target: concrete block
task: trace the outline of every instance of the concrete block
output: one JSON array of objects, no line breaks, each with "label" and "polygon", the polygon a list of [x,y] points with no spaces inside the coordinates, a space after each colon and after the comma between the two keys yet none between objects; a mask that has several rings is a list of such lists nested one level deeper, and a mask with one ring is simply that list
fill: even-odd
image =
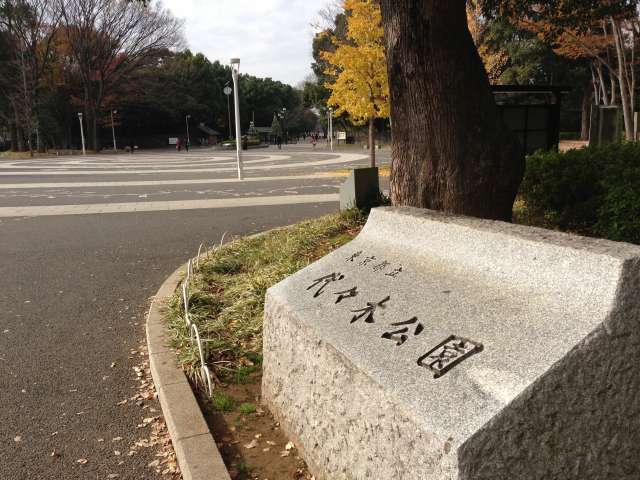
[{"label": "concrete block", "polygon": [[230,476],[226,468],[212,436],[209,434],[200,435],[180,440],[174,443],[174,448],[181,467],[181,472],[183,480],[230,480]]},{"label": "concrete block", "polygon": [[379,195],[379,175],[377,167],[370,167],[366,168],[355,168],[340,188],[340,209],[343,210],[356,207],[359,208],[369,208],[378,205]]},{"label": "concrete block", "polygon": [[186,382],[179,382],[181,383],[170,384],[157,388],[158,394],[171,438],[175,442],[182,439],[204,434],[211,434],[208,427],[191,389],[190,385]]},{"label": "concrete block", "polygon": [[497,222],[448,215],[411,208],[374,208],[363,231],[355,240],[268,289],[265,306],[263,399],[295,442],[318,480],[388,479],[405,480],[573,479],[640,478],[640,327],[640,247]]},{"label": "concrete block", "polygon": [[179,365],[177,360],[176,355],[173,351],[164,351],[166,352],[153,353],[149,355],[150,366],[155,375],[154,378],[154,383],[158,389],[166,385],[170,385],[180,383],[185,383],[188,387],[188,381],[182,369]]},{"label": "concrete block", "polygon": [[172,351],[168,345],[168,337],[165,329],[166,327],[164,319],[164,309],[157,308],[152,308],[152,311],[148,317],[146,329],[147,335],[147,343],[150,355],[152,354]]}]

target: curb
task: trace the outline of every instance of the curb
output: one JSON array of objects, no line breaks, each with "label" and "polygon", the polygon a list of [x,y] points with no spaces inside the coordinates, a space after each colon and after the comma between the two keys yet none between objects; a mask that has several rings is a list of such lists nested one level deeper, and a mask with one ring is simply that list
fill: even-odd
[{"label": "curb", "polygon": [[174,292],[179,284],[187,266],[183,265],[167,278],[154,297],[147,316],[146,331],[150,368],[162,410],[182,475],[183,480],[231,480],[215,442],[186,376],[179,364],[173,350],[167,346],[167,340],[163,318],[166,311],[165,302]]}]

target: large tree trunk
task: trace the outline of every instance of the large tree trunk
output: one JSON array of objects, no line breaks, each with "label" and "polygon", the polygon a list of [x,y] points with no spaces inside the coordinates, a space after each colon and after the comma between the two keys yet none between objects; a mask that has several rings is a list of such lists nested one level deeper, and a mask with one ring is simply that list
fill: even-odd
[{"label": "large tree trunk", "polygon": [[591,105],[591,101],[593,94],[594,90],[593,86],[591,82],[587,82],[584,89],[582,101],[581,112],[581,140],[589,140],[590,117]]},{"label": "large tree trunk", "polygon": [[374,134],[374,118],[370,118],[368,126],[368,139],[369,151],[370,167],[376,167],[375,152],[375,147],[376,149]]},{"label": "large tree trunk", "polygon": [[524,171],[524,159],[520,145],[503,124],[490,89],[489,81],[468,29],[464,0],[381,0],[391,98],[392,142],[391,197],[393,204],[420,207],[492,219],[511,220],[513,203]]}]

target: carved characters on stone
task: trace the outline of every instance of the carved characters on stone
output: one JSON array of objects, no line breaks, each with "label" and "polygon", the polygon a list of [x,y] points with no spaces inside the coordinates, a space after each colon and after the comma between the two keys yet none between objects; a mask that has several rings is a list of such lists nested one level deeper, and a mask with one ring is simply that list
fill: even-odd
[{"label": "carved characters on stone", "polygon": [[365,255],[361,261],[357,261],[364,253],[361,249],[344,258],[346,263],[357,263],[358,266],[363,267],[372,268],[372,271],[377,272],[381,272],[385,275],[394,278],[398,276],[403,270],[402,264],[398,266],[389,271],[385,272],[387,268],[391,267],[391,263],[384,259],[378,263],[375,255]]},{"label": "carved characters on stone", "polygon": [[337,296],[335,303],[336,304],[340,303],[343,299],[357,296],[358,292],[357,291],[357,286],[355,286],[351,288],[343,291],[337,292],[333,292],[335,293],[333,294]]},{"label": "carved characters on stone", "polygon": [[383,270],[388,266],[391,264],[388,261],[384,260],[384,261],[380,263],[373,266],[373,271],[378,271]]},{"label": "carved characters on stone", "polygon": [[366,256],[363,261],[362,261],[358,264],[361,266],[365,266],[376,259],[376,257],[374,256]]},{"label": "carved characters on stone", "polygon": [[[435,379],[439,378],[452,368],[473,354],[480,352],[483,348],[483,344],[455,335],[451,335],[419,358],[416,364],[433,372]],[[391,323],[388,327],[398,327],[384,332],[380,338],[394,341],[397,347],[403,345],[411,336],[416,337],[424,331],[424,325],[419,321],[416,315],[407,320]],[[375,314],[378,308],[386,308],[391,297],[388,295],[379,301],[375,302],[366,302],[365,307],[349,310],[353,314],[350,320],[350,325],[363,319],[366,324],[372,324],[376,322]],[[359,266],[370,266],[374,272],[385,272],[384,275],[394,278],[404,270],[401,264],[386,273],[391,264],[385,260],[375,264],[376,256],[365,254],[364,258],[358,262]],[[345,275],[339,272],[333,272],[313,280],[306,290],[316,289],[312,297],[317,298],[323,294],[328,285],[345,279]],[[358,285],[347,289],[329,292],[336,297],[335,305],[359,295]],[[349,263],[355,263],[364,252],[360,250],[353,253],[344,260]]]},{"label": "carved characters on stone", "polygon": [[363,252],[360,250],[361,251],[357,251],[348,257],[347,257],[346,261],[349,262],[353,262],[357,259],[356,258],[360,256]]},{"label": "carved characters on stone", "polygon": [[322,294],[327,285],[334,282],[344,279],[344,275],[339,272],[337,273],[334,272],[319,278],[315,279],[311,285],[306,289],[309,290],[319,285],[320,285],[314,294],[314,298],[316,298]]},{"label": "carved characters on stone", "polygon": [[409,325],[416,325],[413,331],[413,335],[416,336],[423,332],[424,327],[422,323],[418,322],[418,318],[414,316],[411,319],[404,321],[392,323],[391,326],[400,326],[404,327],[393,331],[388,331],[382,334],[381,338],[383,338],[396,341],[396,346],[402,345],[408,338],[409,329]]},{"label": "carved characters on stone", "polygon": [[471,340],[453,335],[452,335],[418,359],[418,365],[429,369],[434,372],[434,378],[439,378],[456,365],[475,353],[479,353],[483,348],[482,344],[475,342]]},{"label": "carved characters on stone", "polygon": [[386,276],[392,277],[394,278],[398,276],[402,271],[402,266],[400,266],[390,271],[392,272],[385,273]]},{"label": "carved characters on stone", "polygon": [[374,303],[370,302],[366,302],[366,306],[360,309],[352,310],[350,311],[354,314],[350,322],[350,323],[354,323],[360,319],[364,317],[365,323],[375,323],[374,313],[378,307],[384,308],[385,303],[390,300],[390,296],[387,296],[378,302]]}]

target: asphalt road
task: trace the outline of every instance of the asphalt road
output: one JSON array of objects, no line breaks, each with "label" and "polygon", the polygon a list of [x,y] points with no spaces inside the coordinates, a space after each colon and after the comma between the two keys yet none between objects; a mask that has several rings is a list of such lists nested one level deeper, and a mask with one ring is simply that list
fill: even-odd
[{"label": "asphalt road", "polygon": [[[147,466],[155,457],[155,448],[141,449],[133,457],[125,454],[136,441],[150,436],[146,428],[136,428],[160,406],[154,403],[144,410],[130,401],[123,405],[117,404],[134,395],[138,384],[133,367],[139,364],[137,350],[144,341],[144,321],[150,298],[173,270],[195,254],[200,242],[217,242],[225,231],[234,236],[252,233],[337,210],[336,195],[342,179],[331,174],[342,168],[368,164],[366,154],[356,150],[335,154],[314,152],[308,147],[285,146],[282,150],[251,150],[245,155],[246,181],[237,182],[233,153],[210,150],[139,152],[134,155],[100,155],[0,161],[0,479],[141,479],[158,477]],[[388,153],[380,152],[380,163],[388,163]]]}]

